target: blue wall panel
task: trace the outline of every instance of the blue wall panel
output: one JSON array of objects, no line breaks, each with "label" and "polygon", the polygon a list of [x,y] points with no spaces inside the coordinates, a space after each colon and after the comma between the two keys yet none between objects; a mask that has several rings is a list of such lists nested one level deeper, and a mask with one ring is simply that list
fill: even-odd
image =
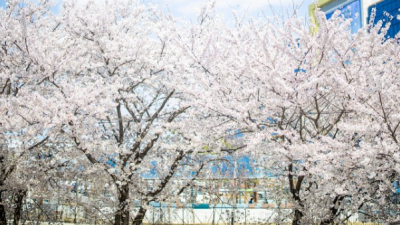
[{"label": "blue wall panel", "polygon": [[400,22],[397,18],[400,14],[400,0],[385,0],[369,7],[368,10],[368,21],[370,20],[371,12],[373,8],[376,8],[376,14],[374,22],[375,25],[380,19],[384,21],[383,25],[385,25],[387,21],[391,20],[390,19],[386,14],[388,14],[394,17],[391,21],[391,26],[387,34],[388,39],[389,38],[394,38],[396,34],[400,31]]},{"label": "blue wall panel", "polygon": [[361,19],[361,7],[360,0],[355,0],[339,8],[334,9],[334,10],[329,13],[326,13],[326,18],[329,19],[331,18],[333,14],[336,10],[340,10],[342,15],[347,19],[352,19],[351,28],[352,33],[356,33],[361,27],[362,24]]}]

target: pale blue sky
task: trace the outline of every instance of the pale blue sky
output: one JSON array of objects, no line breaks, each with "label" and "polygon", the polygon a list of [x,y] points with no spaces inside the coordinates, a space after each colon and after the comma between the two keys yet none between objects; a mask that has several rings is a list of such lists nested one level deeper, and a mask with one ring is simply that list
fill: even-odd
[{"label": "pale blue sky", "polygon": [[[293,8],[298,8],[298,16],[305,19],[308,18],[308,5],[313,3],[315,0],[217,0],[216,8],[218,13],[222,14],[228,22],[233,18],[231,12],[232,9],[237,11],[240,16],[246,13],[252,16],[268,16],[277,15],[287,17],[288,15],[293,13]],[[162,8],[167,9],[174,15],[186,19],[194,19],[196,12],[201,4],[207,2],[207,0],[143,0],[141,1],[148,2],[160,5]],[[0,0],[0,6],[4,7],[5,3],[5,0]],[[85,0],[76,0],[79,1],[87,1]],[[55,0],[60,2],[63,0]]]}]

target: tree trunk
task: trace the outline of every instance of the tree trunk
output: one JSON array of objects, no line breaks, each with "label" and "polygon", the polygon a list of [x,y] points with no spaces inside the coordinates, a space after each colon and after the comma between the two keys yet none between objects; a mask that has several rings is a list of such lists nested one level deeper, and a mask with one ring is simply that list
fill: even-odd
[{"label": "tree trunk", "polygon": [[327,225],[334,224],[334,220],[332,219],[326,219],[322,221],[321,224],[322,225]]},{"label": "tree trunk", "polygon": [[[335,218],[334,214],[335,215],[337,210],[336,210],[334,211],[333,211],[329,218],[324,219],[321,223],[321,225],[327,225],[334,224]],[[331,210],[333,209],[335,208],[331,208]]]},{"label": "tree trunk", "polygon": [[3,203],[2,194],[3,192],[4,191],[0,190],[0,225],[7,225],[6,211],[5,207]]},{"label": "tree trunk", "polygon": [[300,225],[300,221],[303,216],[303,213],[300,211],[296,209],[295,212],[294,218],[292,224],[293,225]]},{"label": "tree trunk", "polygon": [[138,225],[142,224],[144,218],[146,213],[147,209],[144,208],[143,205],[141,205],[138,212],[135,217],[133,221],[133,225]]},{"label": "tree trunk", "polygon": [[117,211],[115,215],[115,220],[114,224],[117,225],[129,225],[129,221],[130,217],[129,212],[129,186],[130,185],[126,184],[119,189],[118,203],[118,207]]},{"label": "tree trunk", "polygon": [[345,196],[337,195],[333,201],[333,205],[330,209],[331,214],[330,217],[322,221],[321,224],[326,225],[330,224],[334,224],[335,218],[336,217],[340,206],[342,202],[345,197]]},{"label": "tree trunk", "polygon": [[[294,174],[294,171],[293,164],[289,164],[288,168],[289,172],[288,177],[289,182],[290,192],[291,193],[293,198],[300,207],[303,208],[303,204],[301,199],[300,196],[300,192],[303,180],[304,180],[304,176],[298,176],[297,182],[295,182],[293,172]],[[292,223],[294,225],[299,225],[300,223],[300,221],[303,216],[303,214],[301,210],[295,209],[295,214]]]},{"label": "tree trunk", "polygon": [[14,216],[13,225],[18,225],[21,217],[23,202],[23,200],[27,192],[24,190],[18,190],[18,191],[15,195],[15,202],[16,206],[14,212]]}]

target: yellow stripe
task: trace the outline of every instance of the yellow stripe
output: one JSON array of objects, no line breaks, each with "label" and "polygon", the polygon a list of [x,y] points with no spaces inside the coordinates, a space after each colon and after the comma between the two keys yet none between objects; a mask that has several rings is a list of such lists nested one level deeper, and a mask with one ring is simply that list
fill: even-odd
[{"label": "yellow stripe", "polygon": [[319,24],[318,24],[316,19],[315,14],[316,7],[321,8],[321,7],[334,1],[336,0],[318,0],[317,4],[313,4],[315,3],[309,5],[309,15],[312,19],[311,23],[317,26],[314,28],[310,28],[310,32],[313,33],[318,32],[318,30]]}]

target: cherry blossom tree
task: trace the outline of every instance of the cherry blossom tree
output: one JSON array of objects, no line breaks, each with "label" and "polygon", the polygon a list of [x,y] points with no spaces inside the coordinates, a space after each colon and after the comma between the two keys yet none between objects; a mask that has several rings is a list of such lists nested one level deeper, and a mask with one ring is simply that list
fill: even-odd
[{"label": "cherry blossom tree", "polygon": [[[295,15],[286,21],[275,19],[245,19],[234,14],[235,25],[228,25],[213,11],[214,3],[210,2],[200,9],[198,20],[192,23],[177,20],[153,6],[127,0],[78,3],[65,0],[60,15],[52,15],[48,1],[29,3],[12,0],[0,12],[1,57],[0,66],[0,131],[2,145],[0,163],[0,222],[7,224],[5,198],[14,196],[14,223],[18,224],[24,195],[28,194],[31,199],[39,199],[46,195],[55,197],[55,191],[60,189],[62,200],[80,205],[93,216],[113,217],[114,224],[141,224],[151,202],[176,201],[186,189],[196,185],[196,178],[206,179],[212,175],[208,162],[222,160],[229,154],[252,156],[256,165],[276,175],[288,191],[276,190],[292,207],[292,223],[341,223],[356,213],[362,212],[375,219],[391,221],[397,220],[397,205],[392,201],[393,182],[398,181],[399,166],[398,65],[400,60],[398,39],[384,39],[389,25],[369,25],[352,35],[349,28],[351,21],[343,19],[338,11],[327,21],[323,12],[316,12],[319,25],[318,32],[312,33]],[[78,181],[107,191],[110,197],[103,194],[92,195],[90,202],[71,198],[70,183]],[[219,187],[208,185],[212,190]]]},{"label": "cherry blossom tree", "polygon": [[[60,81],[60,92],[65,96],[62,103],[65,107],[60,116],[64,119],[63,135],[74,143],[76,150],[75,154],[84,155],[91,164],[86,170],[98,170],[97,176],[107,176],[116,192],[115,224],[129,224],[134,200],[140,201],[139,210],[132,218],[133,224],[141,224],[150,201],[165,201],[183,192],[191,183],[204,166],[195,154],[202,148],[201,127],[197,119],[200,114],[197,108],[191,106],[189,95],[179,86],[185,83],[179,74],[183,72],[178,63],[180,52],[171,48],[171,40],[175,33],[175,26],[171,18],[159,12],[156,8],[131,1],[122,0],[117,3],[105,3],[77,5],[71,1],[66,1],[59,19],[65,34],[64,43],[71,49],[64,77]],[[153,182],[145,182],[144,177],[151,172]]]},{"label": "cherry blossom tree", "polygon": [[[18,203],[15,212],[14,222],[18,223],[18,215],[21,208],[22,199],[28,188],[25,184],[18,181],[19,171],[26,170],[24,161],[34,155],[37,149],[51,138],[58,131],[54,121],[57,110],[55,102],[57,102],[56,94],[49,98],[57,85],[54,82],[54,77],[57,73],[57,64],[62,62],[62,52],[54,52],[52,48],[60,34],[49,10],[50,5],[48,1],[43,1],[36,3],[25,3],[18,1],[7,1],[6,8],[0,10],[1,23],[0,78],[0,132],[1,136],[0,177],[0,198],[7,192],[11,195],[15,194]],[[4,199],[0,199],[1,203],[0,208],[0,219],[2,224],[6,224],[6,217]]]},{"label": "cherry blossom tree", "polygon": [[[381,219],[390,221],[390,215],[385,215],[380,207],[391,204],[392,182],[398,180],[395,157],[398,148],[395,144],[397,120],[389,121],[386,113],[390,111],[383,104],[384,99],[390,99],[392,107],[396,98],[384,97],[375,96],[375,104],[369,103],[373,98],[361,89],[376,93],[374,87],[384,73],[391,77],[385,84],[397,86],[393,81],[398,73],[394,66],[398,63],[398,45],[396,40],[384,40],[384,33],[388,29],[370,25],[352,36],[349,27],[351,22],[342,18],[338,12],[328,22],[322,12],[316,12],[320,27],[318,33],[310,33],[308,28],[302,24],[301,20],[294,17],[282,22],[273,18],[267,21],[254,19],[247,22],[237,19],[235,28],[225,27],[207,11],[201,24],[190,27],[178,42],[191,59],[193,80],[205,98],[199,98],[196,103],[212,109],[224,120],[220,130],[221,135],[228,130],[239,129],[244,135],[242,143],[235,148],[240,150],[246,147],[243,153],[257,155],[259,159],[263,159],[268,169],[286,177],[289,194],[289,201],[293,201],[293,224],[318,222],[325,224],[339,222],[362,209],[372,206],[381,210]],[[377,137],[390,143],[391,148],[387,150],[389,144],[378,144]],[[379,127],[386,130],[375,130]],[[379,125],[375,121],[382,121]]]}]

